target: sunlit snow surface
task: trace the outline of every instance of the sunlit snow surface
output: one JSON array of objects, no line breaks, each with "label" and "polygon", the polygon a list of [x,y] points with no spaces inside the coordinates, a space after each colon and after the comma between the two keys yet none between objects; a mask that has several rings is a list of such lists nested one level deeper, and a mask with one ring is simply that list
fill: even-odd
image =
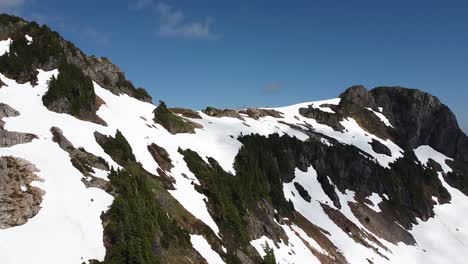
[{"label": "sunlit snow surface", "polygon": [[[340,250],[350,263],[365,263],[365,258],[369,259],[374,263],[407,263],[428,264],[451,263],[459,264],[466,263],[466,250],[468,250],[468,221],[466,221],[466,212],[468,212],[468,198],[458,190],[451,187],[447,184],[439,172],[439,178],[452,196],[452,201],[448,204],[434,206],[435,216],[426,222],[418,219],[418,224],[413,226],[413,229],[409,231],[414,237],[417,242],[417,246],[410,246],[400,243],[396,246],[382,239],[377,239],[390,250],[379,249],[389,260],[383,258],[368,248],[356,243],[331,221],[325,213],[319,203],[325,203],[333,207],[332,202],[324,192],[317,180],[317,173],[311,166],[306,173],[296,169],[296,177],[293,182],[284,184],[284,191],[285,197],[293,202],[295,209],[313,223],[323,228],[331,233],[330,239]],[[424,165],[430,157],[441,164],[446,172],[450,170],[445,163],[449,158],[427,146],[422,146],[414,151]],[[363,230],[366,230],[353,215],[346,201],[351,202],[355,201],[352,192],[347,191],[348,194],[343,194],[336,190],[341,202],[342,207],[341,212]],[[308,192],[312,199],[311,204],[304,200],[293,186],[294,181],[300,183]],[[252,241],[259,253],[263,255],[263,250],[259,245],[264,244],[265,238]],[[378,195],[374,194],[368,198],[376,204],[382,200]],[[275,249],[275,256],[282,256],[281,252],[277,254]],[[373,207],[378,213],[380,209]],[[310,263],[308,262],[295,262],[299,263]],[[268,240],[271,246],[272,241]]]},{"label": "sunlit snow surface", "polygon": [[31,45],[33,42],[33,38],[30,36],[26,34],[25,37],[25,38],[27,41],[27,45]]},{"label": "sunlit snow surface", "polygon": [[256,240],[251,241],[251,244],[263,258],[266,254],[263,247],[267,244],[273,249],[275,256],[277,262],[282,263],[321,263],[313,253],[307,247],[312,247],[320,252],[324,252],[314,239],[309,237],[303,230],[296,226],[280,225],[283,229],[288,237],[288,241],[287,245],[284,241],[276,245],[270,238],[264,236]]},{"label": "sunlit snow surface", "polygon": [[11,38],[6,39],[8,40],[1,40],[0,43],[0,56],[4,55],[5,53],[9,52],[10,48],[10,46],[12,42]]},{"label": "sunlit snow surface", "polygon": [[190,238],[192,245],[208,263],[213,264],[223,264],[225,263],[219,255],[219,254],[214,251],[209,244],[205,238],[201,235],[190,235]]},{"label": "sunlit snow surface", "polygon": [[100,217],[101,213],[107,210],[114,198],[100,189],[88,188],[81,182],[82,174],[72,166],[68,154],[52,141],[51,127],[56,126],[62,129],[64,133],[76,147],[82,146],[87,150],[105,158],[112,164],[112,160],[107,156],[97,144],[92,135],[95,130],[104,130],[100,126],[78,120],[71,116],[48,111],[42,104],[42,96],[46,90],[46,83],[57,71],[47,72],[39,71],[37,86],[33,87],[28,83],[21,85],[0,75],[3,82],[7,85],[0,88],[0,101],[7,104],[20,112],[18,117],[6,118],[5,130],[35,133],[40,138],[34,140],[30,143],[17,145],[9,148],[0,148],[0,155],[5,156],[9,155],[25,159],[32,163],[39,169],[38,176],[42,178],[43,182],[33,182],[33,185],[38,187],[45,191],[39,213],[24,225],[11,228],[0,231],[0,262],[5,264],[16,263],[81,263],[89,259],[96,259],[103,260],[105,253],[103,242],[103,229]]},{"label": "sunlit snow surface", "polygon": [[[363,130],[353,118],[347,118],[340,123],[346,128],[342,133],[299,114],[299,108],[311,106],[325,112],[334,113],[328,105],[339,105],[340,99],[304,103],[275,109],[283,114],[281,118],[265,117],[255,120],[244,116],[245,121],[227,117],[217,118],[208,116],[200,112],[202,119],[190,119],[204,126],[193,134],[171,134],[153,121],[155,105],[139,101],[126,95],[116,95],[94,83],[96,93],[104,102],[97,113],[109,126],[104,126],[79,120],[69,115],[49,111],[43,106],[42,97],[47,89],[46,82],[54,75],[58,74],[57,70],[49,72],[39,71],[38,85],[33,87],[28,83],[21,85],[0,75],[6,86],[0,87],[0,101],[19,111],[20,117],[5,118],[5,130],[32,133],[40,137],[31,142],[0,149],[0,156],[10,155],[28,160],[39,169],[38,175],[45,181],[32,183],[46,192],[39,213],[24,225],[0,231],[0,263],[81,263],[90,259],[102,260],[105,255],[100,215],[110,207],[113,197],[98,188],[86,188],[81,181],[83,175],[72,166],[68,154],[52,141],[51,126],[59,127],[75,147],[82,147],[87,151],[103,158],[113,167],[119,167],[103,150],[94,138],[94,131],[113,137],[117,129],[121,131],[131,146],[136,158],[148,172],[157,175],[158,165],[148,151],[147,146],[154,143],[167,150],[174,166],[169,173],[175,179],[174,190],[169,191],[188,211],[207,225],[219,237],[219,229],[207,209],[207,197],[195,190],[194,185],[199,183],[196,177],[191,173],[178,149],[190,149],[197,152],[202,158],[214,157],[225,170],[234,174],[233,162],[242,144],[236,139],[240,135],[255,133],[267,136],[273,133],[286,134],[305,141],[309,136],[281,122],[297,125],[336,139],[340,143],[355,146],[385,168],[403,155],[403,150],[390,140],[384,140]],[[451,263],[464,263],[463,254],[466,250],[468,223],[462,213],[468,211],[467,197],[446,184],[443,177],[439,175],[442,182],[452,195],[452,203],[435,206],[436,217],[415,226],[411,232],[418,243],[417,247],[400,244],[396,246],[379,239],[391,251],[379,250],[394,263],[448,263],[441,261],[449,259]],[[296,210],[314,224],[330,233],[327,237],[335,244],[350,263],[367,263],[367,258],[375,263],[390,263],[385,259],[353,240],[328,217],[320,203],[333,207],[333,203],[324,192],[317,180],[317,174],[312,166],[305,172],[295,170],[296,178],[290,183],[284,183],[283,188],[286,199],[291,200]],[[288,237],[289,243],[282,241],[275,245],[271,239],[263,237],[250,242],[260,255],[264,254],[262,245],[268,242],[280,263],[319,263],[318,259],[310,252],[309,247],[325,255],[330,254],[297,225],[279,224]],[[210,263],[224,263],[220,257],[202,236],[190,235],[194,248]],[[421,163],[426,164],[429,158],[439,162],[446,172],[451,169],[444,163],[447,158],[426,145],[414,150]],[[342,193],[336,190],[342,206],[340,212],[360,228],[366,231],[351,211],[348,202],[355,202],[353,191]],[[391,156],[375,153],[369,143],[376,139],[391,150]],[[294,182],[300,183],[313,199],[310,204],[301,197],[294,186]],[[380,212],[378,205],[386,195],[373,194],[368,198],[375,206],[368,205],[375,211]],[[9,51],[9,42],[0,40],[0,53]],[[107,180],[107,172],[96,169],[93,176]],[[380,110],[374,113],[387,125],[391,125]],[[322,140],[325,145],[332,145],[328,140]],[[366,242],[378,248],[371,240]]]}]

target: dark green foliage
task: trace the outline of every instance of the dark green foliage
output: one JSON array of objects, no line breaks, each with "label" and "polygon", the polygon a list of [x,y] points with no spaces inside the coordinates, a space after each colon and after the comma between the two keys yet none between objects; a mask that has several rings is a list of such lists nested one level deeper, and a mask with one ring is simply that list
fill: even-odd
[{"label": "dark green foliage", "polygon": [[464,163],[460,161],[450,161],[451,160],[447,161],[447,163],[452,169],[454,171],[447,173],[446,179],[449,185],[453,187],[458,189],[466,195],[468,195],[468,163]]},{"label": "dark green foliage", "polygon": [[28,47],[26,38],[20,35],[14,40],[10,46],[10,51],[1,56],[0,57],[0,71],[11,76],[15,76],[20,73],[28,73],[33,71],[33,59],[32,50]]},{"label": "dark green foliage", "polygon": [[239,196],[240,191],[237,178],[225,172],[214,159],[209,158],[210,164],[206,164],[197,153],[191,150],[179,150],[188,166],[191,171],[195,174],[202,184],[202,188],[200,191],[207,195],[213,207],[214,212],[213,217],[219,225],[224,237],[228,237],[233,241],[242,245],[248,245],[249,239],[245,225],[242,219],[246,212],[246,208],[244,203],[245,199]]},{"label": "dark green foliage", "polygon": [[156,202],[154,191],[154,180],[143,170],[139,164],[133,163],[128,165],[126,169],[116,171],[112,170],[109,176],[110,181],[115,193],[115,199],[107,215],[109,222],[105,229],[105,233],[111,245],[108,249],[104,263],[132,263],[136,264],[151,263],[160,263],[160,256],[155,252],[155,248],[167,249],[175,244],[186,248],[191,246],[188,232],[182,229],[171,219],[167,215]]},{"label": "dark green foliage", "polygon": [[242,264],[241,260],[237,256],[233,254],[229,254],[229,251],[227,256],[226,263],[229,264]]},{"label": "dark green foliage", "polygon": [[49,89],[43,97],[43,102],[45,106],[50,106],[55,102],[64,98],[70,103],[70,114],[77,115],[82,111],[93,111],[95,107],[96,96],[94,90],[92,80],[81,71],[76,65],[72,64],[62,63],[59,67],[59,73],[56,79],[54,76],[49,82]]},{"label": "dark green foliage", "polygon": [[140,87],[136,89],[135,90],[134,97],[137,99],[141,100],[145,100],[146,99],[151,98],[151,97],[145,89],[141,87]]},{"label": "dark green foliage", "polygon": [[123,73],[117,73],[118,75],[118,79],[116,85],[118,87],[123,87],[128,88],[128,89],[133,91],[136,90],[132,82],[128,81],[125,77]]},{"label": "dark green foliage", "polygon": [[[433,215],[433,207],[432,196],[438,197],[441,203],[450,201],[450,195],[442,185],[436,174],[433,170],[427,169],[415,162],[416,158],[412,150],[408,150],[403,157],[391,164],[391,169],[386,169],[365,157],[356,147],[347,145],[338,144],[328,147],[316,140],[302,141],[285,135],[281,136],[274,134],[267,137],[256,135],[242,136],[238,139],[244,144],[235,159],[236,180],[240,191],[239,195],[243,200],[245,204],[263,199],[269,199],[281,215],[289,216],[293,209],[292,205],[285,200],[282,187],[283,182],[291,182],[294,178],[294,169],[298,168],[304,171],[311,165],[316,169],[318,175],[317,179],[326,193],[336,206],[340,206],[338,197],[335,191],[335,187],[341,191],[350,190],[367,195],[374,193],[383,193],[389,196],[391,204],[401,221],[407,225],[417,217],[425,219]],[[332,184],[329,183],[327,177],[331,178]]]},{"label": "dark green foliage", "polygon": [[273,206],[281,215],[290,216],[294,209],[292,204],[284,198],[283,189],[283,183],[287,175],[291,175],[295,170],[294,159],[291,153],[287,152],[284,144],[295,144],[295,138],[289,138],[291,142],[281,142],[282,138],[275,134],[267,138],[256,135],[241,138],[243,145],[235,159],[236,176],[231,175],[223,170],[214,159],[208,158],[209,164],[205,163],[196,152],[189,150],[179,150],[190,169],[200,181],[202,187],[198,187],[209,199],[214,211],[212,215],[220,227],[223,237],[229,237],[241,246],[247,245],[249,240],[246,228],[245,217],[249,208],[251,209],[261,201],[271,202]]},{"label": "dark green foliage", "polygon": [[164,102],[161,100],[159,105],[154,111],[154,121],[161,125],[171,133],[173,134],[180,133],[193,133],[195,128],[194,123],[188,121],[174,114],[169,110]]},{"label": "dark green foliage", "polygon": [[6,14],[0,14],[0,24],[5,25],[7,25],[11,23],[17,23],[23,21],[25,21],[24,20],[16,16],[14,16]]},{"label": "dark green foliage", "polygon": [[[123,73],[119,72],[117,81],[115,85],[116,86],[120,88],[124,88],[125,90],[129,91],[131,95],[137,99],[145,101],[151,101],[151,97],[144,88],[140,87],[136,89],[132,82],[126,79]],[[104,85],[110,80],[104,80]]]},{"label": "dark green foliage", "polygon": [[[13,42],[10,46],[10,51],[1,56],[0,57],[0,71],[10,77],[22,79],[24,81],[30,81],[35,80],[36,76],[35,70],[41,66],[52,60],[57,62],[63,60],[64,56],[64,51],[60,44],[60,35],[46,26],[39,27],[36,23],[29,23],[14,33],[17,33],[12,37]],[[33,37],[33,42],[29,44],[25,38],[25,33]]]},{"label": "dark green foliage", "polygon": [[135,162],[135,156],[133,155],[131,147],[126,139],[118,129],[114,138],[102,136],[96,137],[98,143],[99,143],[106,153],[110,155],[119,165],[124,166],[128,165],[132,162]]},{"label": "dark green foliage", "polygon": [[435,172],[424,168],[413,161],[417,158],[410,152],[406,152],[403,158],[399,159],[391,165],[392,170],[386,170],[380,175],[383,175],[382,183],[385,184],[390,191],[390,201],[394,207],[401,211],[410,209],[416,216],[424,218],[425,216],[432,215],[432,196],[437,196],[440,202],[446,201],[451,198],[447,190],[443,187]]},{"label": "dark green foliage", "polygon": [[274,208],[284,215],[289,215],[293,210],[293,205],[284,198],[283,189],[283,182],[294,175],[295,163],[295,155],[289,151],[287,147],[294,147],[297,143],[295,138],[290,138],[286,139],[276,134],[271,134],[268,139],[258,135],[253,135],[239,138],[243,145],[236,157],[234,166],[240,182],[238,183],[241,187],[242,196],[246,198],[250,202],[255,200],[266,199],[271,200]]},{"label": "dark green foliage", "polygon": [[276,259],[275,257],[273,247],[272,249],[268,243],[267,242],[264,246],[263,244],[263,248],[266,254],[263,259],[263,264],[277,264]]}]

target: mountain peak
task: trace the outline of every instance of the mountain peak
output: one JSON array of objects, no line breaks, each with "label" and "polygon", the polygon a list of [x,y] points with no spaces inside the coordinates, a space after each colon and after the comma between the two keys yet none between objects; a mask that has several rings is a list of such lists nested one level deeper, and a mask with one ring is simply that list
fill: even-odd
[{"label": "mountain peak", "polygon": [[16,17],[3,15],[0,21],[0,262],[5,263],[235,263],[410,263],[421,262],[435,264],[446,262],[461,264],[466,262],[464,239],[468,236],[468,222],[464,221],[468,206],[468,139],[460,130],[452,112],[435,97],[421,91],[397,87],[380,87],[368,90],[363,86],[351,86],[337,98],[276,108],[220,109],[208,107],[202,111],[169,107],[162,101],[156,107],[144,89],[137,89],[109,59],[88,56],[48,27],[30,23]]}]

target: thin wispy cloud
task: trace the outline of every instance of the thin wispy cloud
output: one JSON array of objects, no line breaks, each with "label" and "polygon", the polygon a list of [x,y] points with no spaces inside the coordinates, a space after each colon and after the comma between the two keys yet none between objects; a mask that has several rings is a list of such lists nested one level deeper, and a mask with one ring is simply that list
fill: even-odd
[{"label": "thin wispy cloud", "polygon": [[72,38],[78,38],[86,40],[88,42],[100,45],[108,45],[110,42],[110,36],[105,32],[100,31],[94,26],[80,24],[75,21],[71,20],[59,15],[46,15],[39,13],[31,13],[31,14],[24,16],[27,20],[36,22],[40,24],[45,24],[49,26],[54,30],[58,31],[66,36],[72,36]]},{"label": "thin wispy cloud", "polygon": [[128,6],[130,10],[140,10],[144,8],[150,7],[154,5],[153,0],[130,0]]},{"label": "thin wispy cloud", "polygon": [[83,35],[89,39],[99,44],[106,45],[110,43],[109,37],[96,29],[92,27],[86,27],[82,29]]},{"label": "thin wispy cloud", "polygon": [[281,84],[277,82],[273,82],[265,86],[262,90],[263,92],[267,94],[271,94],[279,92],[282,88],[282,86]]},{"label": "thin wispy cloud", "polygon": [[26,0],[0,0],[0,12],[11,12],[15,13],[17,11],[22,7],[23,7],[26,2]]},{"label": "thin wispy cloud", "polygon": [[187,19],[185,13],[181,10],[176,9],[167,3],[161,2],[155,2],[152,0],[134,0],[129,2],[129,10],[137,10],[150,9],[155,12],[159,19],[159,23],[158,34],[162,37],[175,37],[196,38],[215,39],[219,38],[219,35],[215,34],[212,29],[214,19],[208,16],[206,16],[202,21],[191,21]]},{"label": "thin wispy cloud", "polygon": [[209,17],[205,17],[204,21],[185,22],[185,17],[183,12],[179,10],[175,10],[167,4],[161,2],[156,5],[156,10],[159,16],[160,20],[159,35],[166,37],[176,37],[180,36],[185,37],[211,38],[215,38],[215,36],[212,32],[210,28],[214,20]]}]

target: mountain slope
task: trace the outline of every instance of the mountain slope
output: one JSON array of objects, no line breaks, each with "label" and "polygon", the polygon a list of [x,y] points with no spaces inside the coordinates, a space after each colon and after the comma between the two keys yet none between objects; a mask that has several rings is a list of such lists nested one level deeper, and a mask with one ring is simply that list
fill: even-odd
[{"label": "mountain slope", "polygon": [[[465,263],[468,235],[468,223],[463,215],[468,209],[468,138],[459,128],[453,113],[435,97],[421,91],[395,87],[380,87],[369,91],[361,86],[351,87],[336,99],[305,103],[279,108],[234,110],[209,108],[202,111],[168,107],[162,102],[156,107],[144,91],[136,89],[110,61],[87,56],[50,29],[2,14],[0,32],[0,104],[0,213],[0,261],[4,263],[264,263],[273,259],[280,263]],[[43,57],[36,52],[47,47],[57,47]],[[80,99],[85,90],[89,96]]]}]

